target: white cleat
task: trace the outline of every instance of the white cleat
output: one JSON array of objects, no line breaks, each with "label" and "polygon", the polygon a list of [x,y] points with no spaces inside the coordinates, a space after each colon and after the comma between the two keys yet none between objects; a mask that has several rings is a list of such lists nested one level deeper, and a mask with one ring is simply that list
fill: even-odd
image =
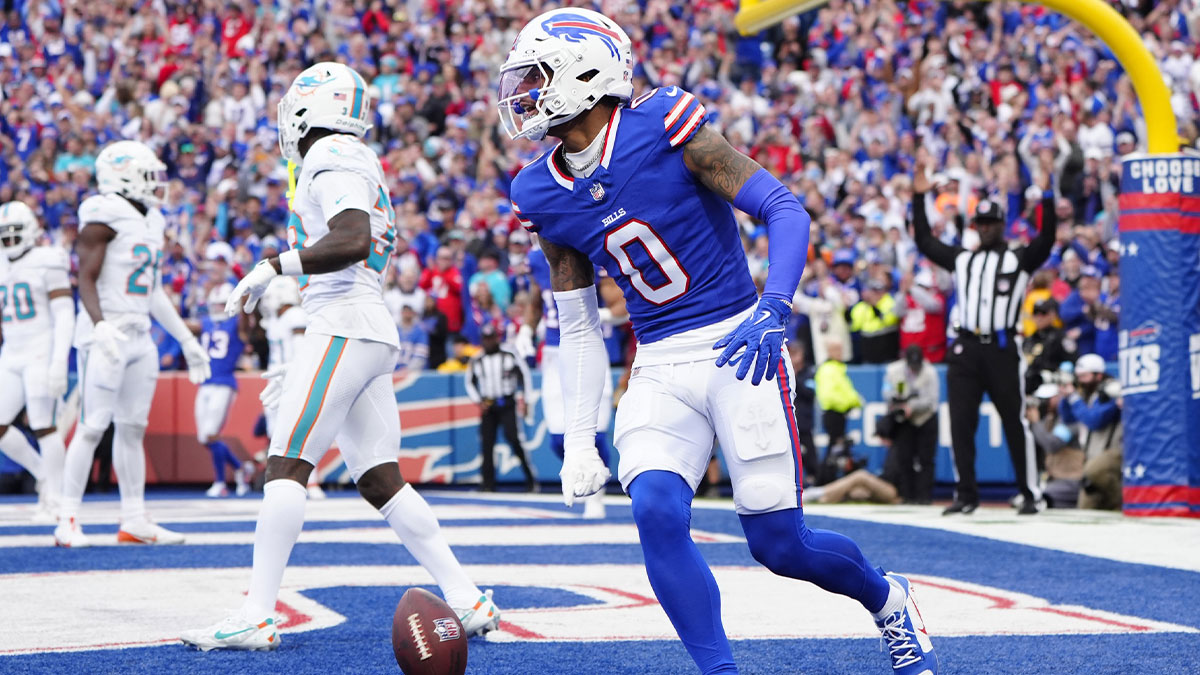
[{"label": "white cleat", "polygon": [[604,500],[605,494],[603,490],[593,495],[584,498],[584,508],[582,518],[589,520],[597,520],[606,518],[606,510]]},{"label": "white cleat", "polygon": [[83,533],[76,519],[74,517],[60,521],[54,531],[55,545],[59,547],[70,548],[86,548],[90,546],[90,541]]},{"label": "white cleat", "polygon": [[501,614],[500,610],[492,600],[493,591],[490,589],[484,592],[472,607],[463,609],[454,609],[468,637],[475,635],[483,635],[490,631],[498,628]]},{"label": "white cleat", "polygon": [[277,631],[275,618],[267,618],[260,622],[253,623],[234,615],[206,628],[186,631],[179,638],[184,644],[203,651],[208,651],[216,649],[266,651],[277,649],[281,641]]},{"label": "white cleat", "polygon": [[313,483],[306,486],[308,499],[325,499],[326,495],[324,491],[318,483]]},{"label": "white cleat", "polygon": [[184,543],[184,535],[166,529],[148,520],[142,520],[129,523],[122,523],[117,535],[117,543],[124,544],[172,545]]},{"label": "white cleat", "polygon": [[235,471],[235,494],[240,497],[246,495],[250,490],[250,482],[255,472],[255,468],[252,462],[244,462],[242,467]]},{"label": "white cleat", "polygon": [[213,498],[218,498],[227,497],[229,494],[227,487],[224,482],[219,481],[213,483],[205,493],[206,497]]}]

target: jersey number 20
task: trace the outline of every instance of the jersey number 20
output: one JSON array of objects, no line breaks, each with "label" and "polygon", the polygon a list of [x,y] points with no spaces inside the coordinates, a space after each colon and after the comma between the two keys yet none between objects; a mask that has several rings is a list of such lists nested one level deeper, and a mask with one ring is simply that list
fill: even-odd
[{"label": "jersey number 20", "polygon": [[[36,314],[30,284],[23,282],[12,285],[11,299],[16,320],[22,321],[34,318]],[[7,309],[10,299],[9,286],[0,286],[0,305]],[[14,319],[8,312],[4,312],[3,321],[7,322]]]},{"label": "jersey number 20", "polygon": [[[615,259],[635,290],[646,300],[655,305],[663,305],[683,295],[690,287],[690,278],[679,261],[649,224],[636,219],[632,219],[606,233],[605,249]],[[636,243],[648,253],[651,263],[666,281],[656,286],[651,283],[634,263],[628,249]]]}]

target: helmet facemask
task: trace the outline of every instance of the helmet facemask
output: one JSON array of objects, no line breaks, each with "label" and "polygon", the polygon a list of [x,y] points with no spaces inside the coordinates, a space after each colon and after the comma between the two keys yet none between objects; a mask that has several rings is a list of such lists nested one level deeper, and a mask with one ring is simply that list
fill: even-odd
[{"label": "helmet facemask", "polygon": [[13,222],[0,223],[0,244],[9,260],[15,260],[31,248],[33,244],[31,235],[24,222],[17,221]]}]

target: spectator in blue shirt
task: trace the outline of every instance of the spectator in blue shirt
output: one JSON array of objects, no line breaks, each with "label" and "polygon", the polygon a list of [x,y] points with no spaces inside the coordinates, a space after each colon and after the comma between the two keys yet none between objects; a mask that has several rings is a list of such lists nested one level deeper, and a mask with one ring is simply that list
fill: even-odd
[{"label": "spectator in blue shirt", "polygon": [[1070,293],[1062,305],[1060,314],[1069,338],[1076,341],[1078,353],[1088,354],[1097,352],[1097,337],[1099,329],[1106,331],[1115,329],[1119,316],[1110,304],[1108,296],[1101,292],[1101,276],[1094,266],[1084,265],[1081,270],[1076,289]]},{"label": "spectator in blue shirt", "polygon": [[408,376],[418,373],[425,369],[429,354],[429,339],[426,331],[419,319],[417,308],[411,304],[406,303],[401,306],[400,321],[398,328],[400,348],[398,361],[395,369],[396,373]]}]

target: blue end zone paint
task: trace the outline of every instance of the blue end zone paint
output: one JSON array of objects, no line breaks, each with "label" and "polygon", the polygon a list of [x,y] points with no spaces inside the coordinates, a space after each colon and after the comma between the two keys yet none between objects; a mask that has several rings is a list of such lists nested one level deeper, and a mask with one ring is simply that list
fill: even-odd
[{"label": "blue end zone paint", "polygon": [[[837,530],[857,540],[873,563],[904,572],[948,577],[1043,597],[1055,603],[1079,605],[1200,628],[1200,573],[1119,562],[935,530],[810,515],[811,527]],[[0,657],[0,673],[161,673],[266,672],[293,675],[331,672],[396,673],[390,646],[390,617],[405,587],[332,587],[307,591],[307,596],[350,618],[346,623],[327,629],[283,636],[283,649],[272,654],[198,653],[176,645],[111,651]],[[1009,673],[1200,673],[1200,637],[1186,634],[981,637],[940,637],[932,626],[944,673],[994,674]],[[579,673],[696,673],[678,641],[598,643],[494,643],[472,640],[468,673],[518,674],[563,672],[562,663]],[[249,545],[165,547],[105,547],[76,551],[37,547],[0,548],[0,573],[124,568],[249,567],[251,554]],[[886,658],[871,639],[740,641],[733,646],[742,673],[796,672],[855,675],[887,672]],[[641,564],[640,546],[630,545],[454,547],[464,564]],[[416,564],[402,546],[379,544],[298,544],[291,565]],[[573,605],[592,601],[564,590],[503,585],[495,589],[506,610]],[[714,565],[755,565],[744,544],[699,544],[703,555]],[[694,528],[740,536],[742,531],[733,512],[696,509]],[[566,509],[553,503],[506,502],[438,495],[427,498],[434,504],[505,504],[555,513]],[[499,524],[590,526],[586,521],[517,519],[445,521],[443,526]],[[251,531],[253,522],[181,523],[177,529],[190,532]],[[305,528],[382,527],[378,521],[312,521]],[[771,609],[769,598],[763,598],[764,622],[786,621],[788,612],[805,612],[807,608]],[[47,526],[0,527],[0,535],[50,533]],[[610,505],[608,523],[630,522],[628,505]],[[100,536],[111,536],[115,528],[88,528]],[[1079,525],[1094,528],[1097,537],[1105,536],[1103,526]],[[206,619],[212,608],[196,609]]]}]

